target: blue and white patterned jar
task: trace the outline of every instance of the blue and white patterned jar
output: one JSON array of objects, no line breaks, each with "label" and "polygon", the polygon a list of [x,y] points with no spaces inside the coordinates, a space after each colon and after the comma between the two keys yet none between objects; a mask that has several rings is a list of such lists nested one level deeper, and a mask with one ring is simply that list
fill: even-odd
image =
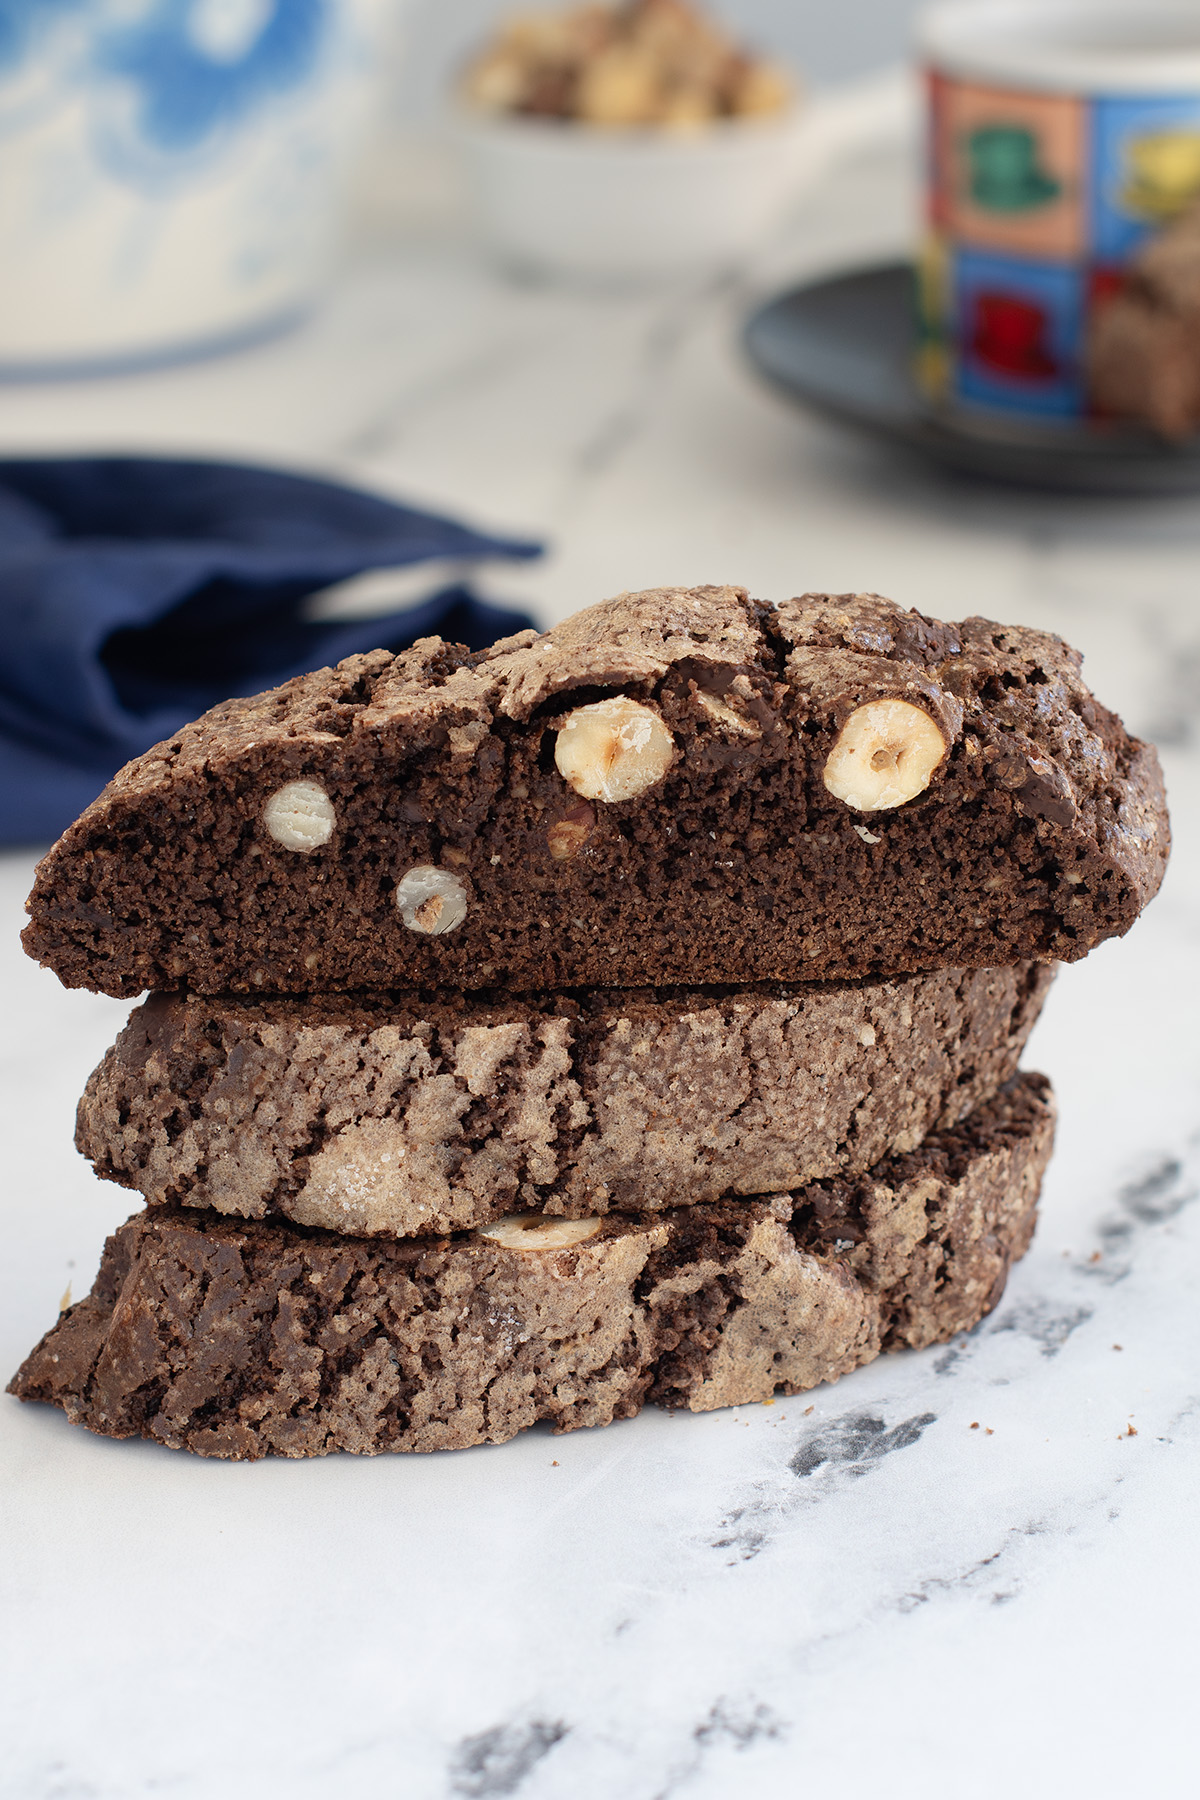
[{"label": "blue and white patterned jar", "polygon": [[218,347],[281,324],[309,305],[328,270],[344,181],[379,64],[379,41],[398,0],[0,0],[0,374],[130,364]]}]

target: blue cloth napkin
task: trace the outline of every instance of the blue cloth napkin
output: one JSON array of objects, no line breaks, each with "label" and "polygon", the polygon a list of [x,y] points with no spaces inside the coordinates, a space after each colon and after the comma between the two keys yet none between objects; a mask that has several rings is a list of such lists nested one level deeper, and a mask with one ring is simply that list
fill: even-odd
[{"label": "blue cloth napkin", "polygon": [[523,614],[481,602],[458,575],[431,567],[429,596],[407,609],[363,620],[314,622],[304,616],[304,601],[315,592],[366,572],[437,561],[535,557],[540,545],[480,534],[453,521],[328,483],[261,468],[153,459],[102,458],[0,461],[0,843],[39,842],[58,836],[120,766],[224,698],[252,694],[356,652],[378,647],[398,650],[431,633],[478,649],[533,622]]}]

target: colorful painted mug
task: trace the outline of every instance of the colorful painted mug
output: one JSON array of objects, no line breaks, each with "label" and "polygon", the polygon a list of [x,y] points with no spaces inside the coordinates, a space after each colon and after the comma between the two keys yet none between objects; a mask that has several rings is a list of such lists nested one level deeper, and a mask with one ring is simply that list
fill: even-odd
[{"label": "colorful painted mug", "polygon": [[929,99],[927,236],[920,264],[919,376],[925,390],[940,406],[980,419],[1080,420],[1093,415],[1086,374],[1089,325],[1142,245],[1200,199],[1200,4],[1188,0],[962,0],[925,13],[919,31]]}]

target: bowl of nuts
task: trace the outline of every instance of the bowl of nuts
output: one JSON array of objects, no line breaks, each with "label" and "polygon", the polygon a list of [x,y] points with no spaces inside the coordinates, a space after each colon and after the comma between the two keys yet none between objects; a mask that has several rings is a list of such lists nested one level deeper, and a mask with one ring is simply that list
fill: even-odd
[{"label": "bowl of nuts", "polygon": [[735,265],[769,229],[786,203],[798,176],[800,110],[795,83],[785,71],[737,47],[725,32],[680,0],[624,0],[513,18],[468,66],[459,87],[459,123],[477,217],[486,246],[505,264],[521,272],[592,282],[626,283],[711,272]]}]

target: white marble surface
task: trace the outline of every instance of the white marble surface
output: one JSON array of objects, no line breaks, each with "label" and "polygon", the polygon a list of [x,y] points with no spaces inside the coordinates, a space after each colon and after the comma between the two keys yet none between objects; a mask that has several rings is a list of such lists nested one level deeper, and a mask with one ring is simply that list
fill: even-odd
[{"label": "white marble surface", "polygon": [[[1060,630],[1083,648],[1100,696],[1164,743],[1178,843],[1166,888],[1131,935],[1062,974],[1029,1054],[1057,1083],[1063,1120],[1037,1240],[992,1319],[950,1348],[889,1358],[807,1398],[704,1416],[649,1414],[606,1430],[423,1458],[225,1465],[87,1435],[50,1410],[0,1402],[5,1531],[0,1793],[22,1800],[376,1795],[414,1800],[518,1794],[521,1800],[743,1796],[1174,1796],[1192,1792],[1200,1442],[1200,1112],[1196,1002],[1200,960],[1200,515],[1194,502],[1063,502],[962,488],[839,437],[760,392],[739,361],[733,330],[751,289],[900,244],[907,229],[905,155],[889,145],[839,162],[743,288],[615,300],[515,289],[481,269],[450,229],[364,252],[330,309],[298,335],[230,361],[116,382],[0,394],[0,451],[97,446],[250,455],[328,471],[554,540],[543,568],[504,577],[549,620],[622,586],[735,579],[776,598],[809,587],[872,587],[946,617],[976,611]],[[52,1319],[64,1287],[88,1287],[105,1233],[130,1209],[123,1191],[97,1184],[71,1147],[73,1102],[126,1008],[60,987],[20,955],[15,938],[32,858],[0,860],[5,1239],[0,1363],[7,1374]]]}]

